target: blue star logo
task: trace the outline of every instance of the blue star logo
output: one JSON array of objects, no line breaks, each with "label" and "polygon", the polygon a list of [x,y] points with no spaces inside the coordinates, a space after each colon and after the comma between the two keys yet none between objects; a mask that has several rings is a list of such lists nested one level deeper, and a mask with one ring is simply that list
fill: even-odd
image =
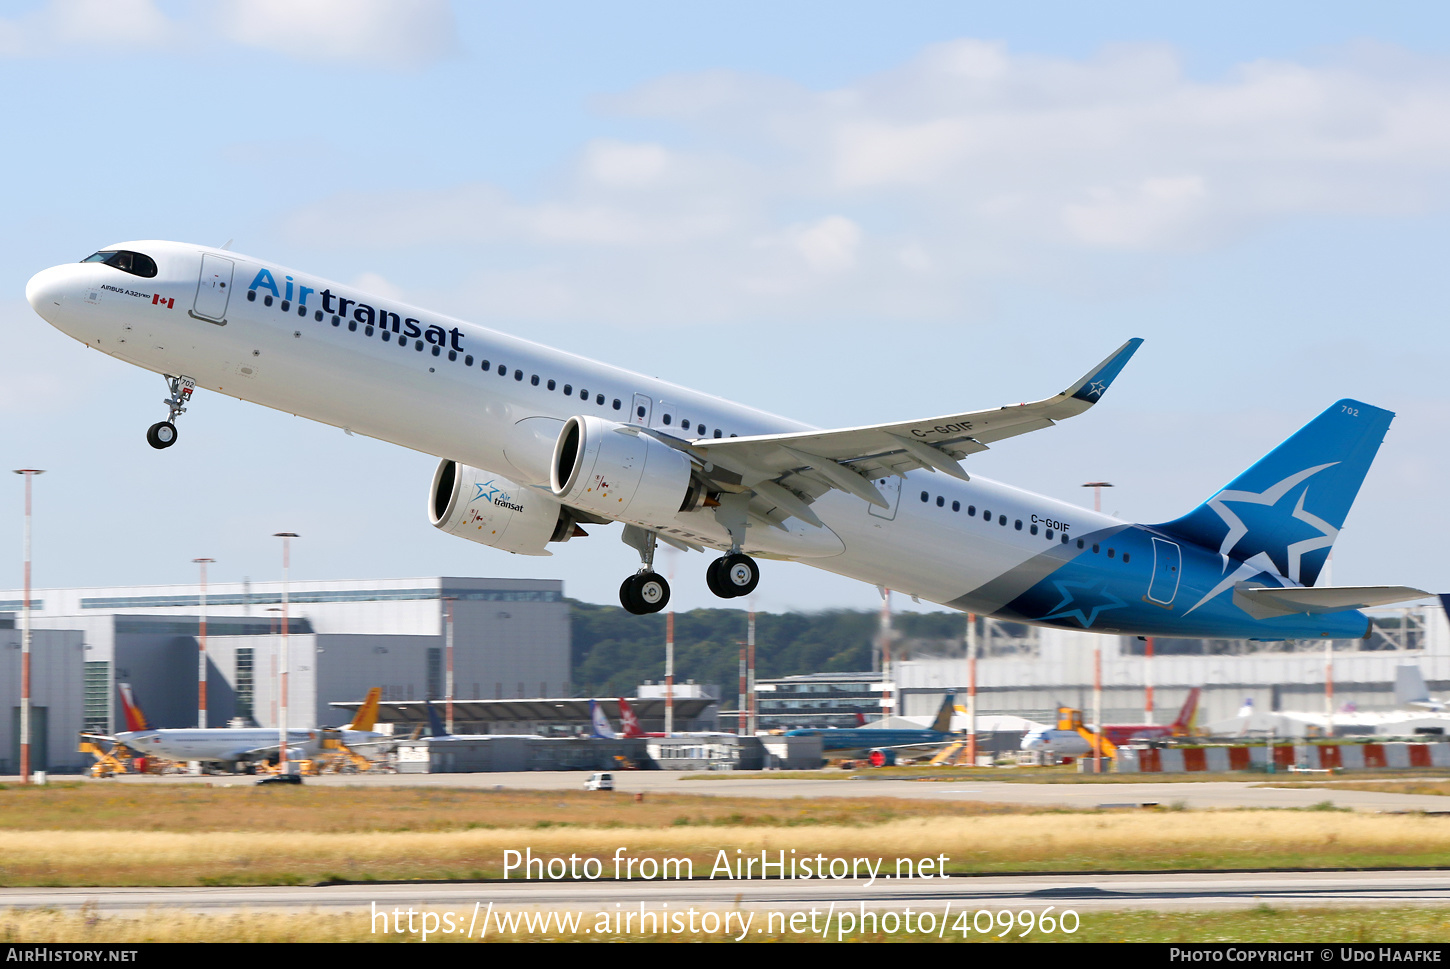
[{"label": "blue star logo", "polygon": [[1091,628],[1101,612],[1124,607],[1127,603],[1107,590],[1107,581],[1101,580],[1094,582],[1054,581],[1054,585],[1062,597],[1049,614],[1042,617],[1042,621],[1075,616],[1084,628]]},{"label": "blue star logo", "polygon": [[[1331,546],[1338,534],[1338,529],[1304,509],[1309,477],[1335,464],[1331,463],[1302,470],[1259,492],[1223,490],[1207,503],[1222,519],[1227,529],[1219,550],[1226,572],[1230,556],[1247,561],[1262,553],[1266,554],[1280,574],[1297,583],[1300,579],[1301,561],[1304,554]],[[1230,503],[1240,507],[1237,512],[1229,508]]]},{"label": "blue star logo", "polygon": [[486,499],[491,502],[501,494],[500,490],[492,480],[485,483],[476,483],[477,493],[473,501],[482,499]]}]

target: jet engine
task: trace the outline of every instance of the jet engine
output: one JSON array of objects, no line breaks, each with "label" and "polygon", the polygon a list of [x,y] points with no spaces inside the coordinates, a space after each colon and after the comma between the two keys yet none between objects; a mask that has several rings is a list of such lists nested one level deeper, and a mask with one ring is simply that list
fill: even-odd
[{"label": "jet engine", "polygon": [[573,416],[565,424],[557,440],[550,469],[552,493],[563,503],[606,518],[654,527],[684,511],[693,511],[706,502],[706,488],[692,477],[692,464],[689,455],[664,443],[640,428],[587,416]]},{"label": "jet engine", "polygon": [[544,548],[547,543],[564,541],[583,533],[567,510],[558,501],[539,489],[521,485],[505,477],[444,459],[434,473],[428,506],[429,518],[434,526],[452,535],[515,553],[541,556],[553,554]]}]

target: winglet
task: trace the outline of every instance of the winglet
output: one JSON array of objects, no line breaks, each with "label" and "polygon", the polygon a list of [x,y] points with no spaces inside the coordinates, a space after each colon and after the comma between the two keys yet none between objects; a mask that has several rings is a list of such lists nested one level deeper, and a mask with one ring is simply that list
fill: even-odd
[{"label": "winglet", "polygon": [[1132,338],[1116,351],[1064,392],[1063,396],[1083,401],[1089,404],[1097,402],[1144,341],[1140,338]]}]

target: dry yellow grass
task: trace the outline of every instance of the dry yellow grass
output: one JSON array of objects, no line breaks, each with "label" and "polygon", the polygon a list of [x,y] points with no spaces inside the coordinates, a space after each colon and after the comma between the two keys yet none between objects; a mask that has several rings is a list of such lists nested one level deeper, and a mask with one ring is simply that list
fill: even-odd
[{"label": "dry yellow grass", "polygon": [[1391,816],[1333,812],[1236,811],[1053,815],[907,819],[866,827],[733,828],[729,827],[488,829],[444,832],[295,833],[227,832],[0,832],[0,883],[11,885],[281,884],[327,880],[502,877],[504,850],[530,848],[535,855],[609,858],[622,846],[633,856],[689,857],[703,876],[720,852],[796,851],[797,856],[916,858],[946,854],[954,871],[1033,868],[1252,867],[1263,865],[1443,864],[1450,855],[1450,820],[1423,816]]}]

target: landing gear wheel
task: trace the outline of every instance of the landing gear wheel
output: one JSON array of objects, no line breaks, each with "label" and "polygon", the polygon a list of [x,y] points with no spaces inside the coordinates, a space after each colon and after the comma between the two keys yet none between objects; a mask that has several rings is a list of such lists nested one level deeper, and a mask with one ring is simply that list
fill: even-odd
[{"label": "landing gear wheel", "polygon": [[174,425],[167,420],[153,425],[147,430],[147,441],[154,449],[165,449],[174,444],[177,438],[177,431]]},{"label": "landing gear wheel", "polygon": [[667,604],[670,597],[669,585],[663,577],[651,571],[630,575],[620,586],[620,600],[623,607],[629,612],[636,615],[652,614],[661,611]]},{"label": "landing gear wheel", "polygon": [[706,577],[707,588],[716,596],[722,598],[732,598],[732,593],[725,585],[721,577],[721,566],[725,559],[721,557],[711,561],[707,568]]},{"label": "landing gear wheel", "polygon": [[759,582],[760,575],[758,566],[754,560],[748,556],[740,553],[734,553],[715,560],[707,570],[707,585],[714,594],[723,598],[734,598],[748,595],[755,590]]}]

